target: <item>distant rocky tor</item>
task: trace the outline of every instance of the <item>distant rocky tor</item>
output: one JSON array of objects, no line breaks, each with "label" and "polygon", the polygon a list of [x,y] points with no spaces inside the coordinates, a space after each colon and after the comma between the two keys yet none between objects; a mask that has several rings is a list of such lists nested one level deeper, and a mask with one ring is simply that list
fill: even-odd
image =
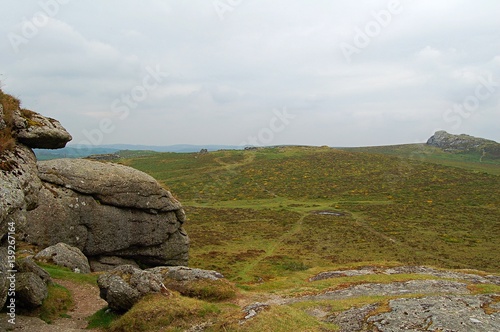
[{"label": "distant rocky tor", "polygon": [[427,140],[427,145],[438,147],[448,152],[476,152],[481,154],[486,157],[493,159],[497,159],[500,158],[500,143],[490,140],[475,137],[463,134],[459,135],[455,135],[448,133],[445,131],[438,131]]},{"label": "distant rocky tor", "polygon": [[78,248],[87,256],[94,271],[111,269],[118,265],[127,264],[147,266],[172,265],[187,265],[189,240],[182,226],[185,220],[185,214],[180,203],[151,177],[130,167],[89,160],[73,160],[63,159],[37,163],[32,148],[56,149],[64,147],[72,138],[58,121],[19,107],[19,100],[0,91],[0,291],[0,308],[6,302],[8,288],[6,274],[10,263],[7,259],[7,245],[23,239],[44,248],[61,242]]}]

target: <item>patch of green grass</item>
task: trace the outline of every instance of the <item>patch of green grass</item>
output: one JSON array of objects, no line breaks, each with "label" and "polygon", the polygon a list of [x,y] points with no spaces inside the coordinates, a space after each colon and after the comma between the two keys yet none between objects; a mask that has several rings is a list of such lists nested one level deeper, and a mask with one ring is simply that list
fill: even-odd
[{"label": "patch of green grass", "polygon": [[188,282],[183,282],[165,278],[163,281],[164,285],[169,289],[177,291],[184,296],[210,301],[221,301],[233,299],[237,296],[237,288],[231,283],[224,279],[218,280],[196,280]]},{"label": "patch of green grass", "polygon": [[87,274],[75,273],[71,271],[71,270],[67,268],[45,263],[38,262],[36,263],[50,274],[51,278],[67,280],[79,283],[85,283],[93,285],[96,285],[97,283],[98,274],[93,273],[91,274]]},{"label": "patch of green grass", "polygon": [[383,154],[397,157],[403,160],[406,159],[443,165],[466,169],[468,170],[484,172],[496,175],[500,175],[500,159],[496,157],[485,156],[480,152],[473,151],[456,153],[446,152],[439,148],[423,144],[407,144],[403,145],[383,146],[370,147],[346,148],[342,149],[348,151],[379,154]]},{"label": "patch of green grass", "polygon": [[109,307],[106,307],[101,309],[95,313],[87,319],[89,323],[88,324],[87,329],[94,329],[99,328],[108,329],[114,321],[118,319],[120,316],[112,311],[107,308]]},{"label": "patch of green grass", "polygon": [[215,322],[222,317],[221,324],[226,321],[228,314],[235,315],[236,308],[206,302],[190,298],[174,295],[169,297],[159,294],[146,296],[142,299],[130,310],[111,324],[110,331],[117,332],[158,331],[183,331],[195,325],[207,322]]},{"label": "patch of green grass", "polygon": [[47,298],[43,302],[40,311],[39,317],[47,323],[51,323],[55,319],[61,317],[67,317],[66,312],[70,310],[74,304],[70,292],[64,287],[60,285],[56,284],[52,284],[48,286],[48,294]]}]

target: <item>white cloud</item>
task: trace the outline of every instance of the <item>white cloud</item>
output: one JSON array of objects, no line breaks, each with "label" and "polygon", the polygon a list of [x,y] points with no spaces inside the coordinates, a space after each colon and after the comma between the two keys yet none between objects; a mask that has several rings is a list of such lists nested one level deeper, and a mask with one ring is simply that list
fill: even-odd
[{"label": "white cloud", "polygon": [[[0,42],[0,74],[6,90],[22,98],[26,106],[61,120],[78,141],[84,128],[95,128],[98,119],[109,115],[112,102],[141,83],[147,72],[145,68],[158,66],[170,76],[148,93],[148,97],[130,112],[130,117],[116,124],[116,130],[104,138],[105,143],[119,142],[144,144],[211,143],[237,144],[267,123],[274,108],[286,107],[296,112],[299,119],[274,138],[276,143],[347,145],[383,144],[408,142],[426,135],[435,128],[448,126],[441,115],[454,103],[460,102],[473,91],[480,77],[491,74],[500,82],[500,22],[496,17],[497,2],[492,0],[476,3],[464,1],[401,1],[404,10],[347,64],[338,45],[352,40],[357,26],[363,28],[373,17],[371,12],[387,9],[387,0],[366,0],[353,2],[322,0],[308,2],[295,0],[243,1],[220,20],[211,1],[148,0],[139,3],[129,0],[114,0],[104,2],[71,1],[16,54],[5,39]],[[498,118],[498,92],[472,116],[462,122],[463,130],[485,131],[483,136],[499,140],[498,130],[491,127]],[[9,1],[11,16],[0,14],[0,36],[19,29],[23,17],[31,17],[39,8],[36,2]]]}]

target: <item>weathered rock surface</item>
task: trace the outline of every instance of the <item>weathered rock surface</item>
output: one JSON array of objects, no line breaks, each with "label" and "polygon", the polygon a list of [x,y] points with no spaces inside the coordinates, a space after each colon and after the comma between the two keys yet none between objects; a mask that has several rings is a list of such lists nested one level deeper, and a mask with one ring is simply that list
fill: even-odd
[{"label": "weathered rock surface", "polygon": [[185,267],[186,266],[158,266],[160,267],[151,268],[147,270],[154,273],[159,275],[163,278],[166,278],[178,281],[183,281],[206,280],[217,280],[225,278],[223,275],[216,271]]},{"label": "weathered rock surface", "polygon": [[467,288],[467,284],[453,281],[443,280],[412,280],[404,282],[396,282],[388,284],[378,283],[371,283],[356,285],[350,288],[326,292],[322,294],[306,296],[299,298],[293,298],[284,300],[284,302],[289,303],[308,301],[333,300],[351,298],[363,296],[398,296],[408,294],[469,294],[470,292]]},{"label": "weathered rock surface", "polygon": [[37,204],[38,192],[41,187],[41,182],[37,175],[35,156],[30,149],[22,145],[16,145],[13,151],[6,151],[0,157],[0,243],[1,248],[0,269],[0,308],[4,305],[8,289],[8,284],[6,280],[7,266],[7,250],[6,246],[9,241],[9,228],[15,231],[11,236],[15,236],[18,229],[18,225],[26,221],[26,214],[27,210],[35,208]]},{"label": "weathered rock surface", "polygon": [[37,265],[31,256],[27,257],[16,260],[16,269],[18,273],[26,273],[28,272],[33,273],[39,277],[46,285],[52,284],[52,280],[48,272],[47,272],[43,269]]},{"label": "weathered rock surface", "polygon": [[128,265],[124,265],[102,274],[97,281],[101,291],[101,298],[107,301],[112,310],[125,311],[129,309],[145,295],[160,292],[169,296],[171,290],[179,291],[182,295],[197,297],[196,291],[190,287],[197,284],[200,281],[206,281],[203,285],[204,291],[208,292],[207,287],[221,283],[227,282],[221,274],[215,271],[198,269],[179,266],[173,267],[161,266],[144,270]]},{"label": "weathered rock surface", "polygon": [[370,315],[378,306],[370,305],[350,310],[334,317],[330,321],[336,323],[341,327],[340,331],[345,332],[368,331],[393,332],[400,331],[454,331],[458,332],[483,331],[500,331],[500,316],[499,312],[488,313],[484,311],[495,300],[489,295],[471,295],[465,296],[450,295],[446,296],[434,296],[419,298],[403,298],[389,301],[389,312],[374,315]]},{"label": "weathered rock surface", "polygon": [[34,308],[42,305],[43,301],[48,295],[48,291],[47,286],[39,276],[32,272],[25,272],[16,274],[16,302],[20,306],[27,308]]},{"label": "weathered rock surface", "polygon": [[17,140],[22,143],[32,148],[54,149],[63,148],[67,142],[71,141],[72,137],[57,120],[43,116],[35,112],[23,110],[23,111],[16,110],[14,113],[14,119],[15,129],[17,133]]},{"label": "weathered rock surface", "polygon": [[119,312],[123,312],[128,310],[144,296],[148,294],[157,293],[163,290],[168,292],[163,285],[160,277],[152,272],[139,269],[129,265],[122,265],[102,275],[98,279],[98,285],[100,289],[100,295],[108,304],[111,309]]},{"label": "weathered rock surface", "polygon": [[133,260],[119,257],[115,256],[98,256],[89,261],[90,265],[92,271],[108,271],[112,270],[117,267],[123,265],[130,265],[136,268],[139,268],[139,265]]},{"label": "weathered rock surface", "polygon": [[493,275],[482,275],[470,273],[441,270],[423,266],[403,266],[391,268],[384,268],[371,266],[367,266],[356,270],[339,270],[322,272],[310,278],[309,281],[316,281],[341,277],[349,277],[365,275],[382,274],[390,275],[399,274],[417,274],[430,275],[435,277],[453,279],[459,279],[475,283],[492,283],[500,286],[500,277]]},{"label": "weathered rock surface", "polygon": [[152,210],[162,212],[178,212],[180,221],[184,223],[184,216],[179,202],[153,178],[145,173],[126,166],[83,159],[58,159],[56,160],[38,162],[39,176],[43,181],[70,189],[78,193],[92,196],[101,203],[118,207],[133,208],[145,210]]},{"label": "weathered rock surface", "polygon": [[[21,226],[26,241],[42,246],[48,246],[61,242],[77,247],[92,261],[94,257],[115,256],[136,261],[149,266],[168,265],[187,265],[188,257],[189,240],[182,226],[186,218],[180,203],[176,200],[151,177],[143,173],[128,167],[87,160],[63,160],[39,163],[40,176],[45,182],[39,196],[40,205],[28,214],[29,220]],[[89,173],[82,172],[80,166]],[[71,176],[71,171],[75,171],[75,175]]]},{"label": "weathered rock surface", "polygon": [[58,243],[58,244],[48,247],[36,254],[34,258],[39,261],[41,261],[55,264],[56,265],[68,268],[74,272],[79,273],[90,273],[90,266],[87,258],[78,248],[68,245],[64,243]]},{"label": "weathered rock surface", "polygon": [[53,282],[49,274],[35,263],[31,257],[28,257],[17,260],[15,264],[15,271],[16,269],[15,277],[16,305],[30,309],[40,306],[48,294],[48,285]]},{"label": "weathered rock surface", "polygon": [[1,238],[7,231],[7,222],[14,222],[25,219],[25,212],[36,207],[38,200],[38,193],[42,184],[37,174],[36,159],[34,154],[28,147],[21,145],[17,145],[14,150],[5,152],[0,158],[0,233]]}]

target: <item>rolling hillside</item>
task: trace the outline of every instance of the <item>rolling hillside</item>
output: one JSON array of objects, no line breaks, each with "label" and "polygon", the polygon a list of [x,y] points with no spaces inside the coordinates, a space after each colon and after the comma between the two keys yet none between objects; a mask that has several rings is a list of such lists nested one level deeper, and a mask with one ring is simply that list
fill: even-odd
[{"label": "rolling hillside", "polygon": [[300,271],[346,266],[373,264],[433,265],[437,267],[479,269],[494,272],[500,271],[497,249],[500,245],[500,190],[499,165],[492,163],[475,163],[460,155],[459,160],[444,157],[433,147],[418,148],[422,155],[413,154],[412,146],[365,148],[372,153],[327,148],[299,147],[279,147],[240,151],[221,151],[204,154],[151,153],[136,156],[131,152],[120,162],[148,173],[167,186],[184,205],[188,216],[187,229],[191,239],[190,265],[220,271],[233,281],[253,287],[272,287],[266,283],[255,286],[255,282],[272,281],[275,288],[276,277],[289,277]]}]

